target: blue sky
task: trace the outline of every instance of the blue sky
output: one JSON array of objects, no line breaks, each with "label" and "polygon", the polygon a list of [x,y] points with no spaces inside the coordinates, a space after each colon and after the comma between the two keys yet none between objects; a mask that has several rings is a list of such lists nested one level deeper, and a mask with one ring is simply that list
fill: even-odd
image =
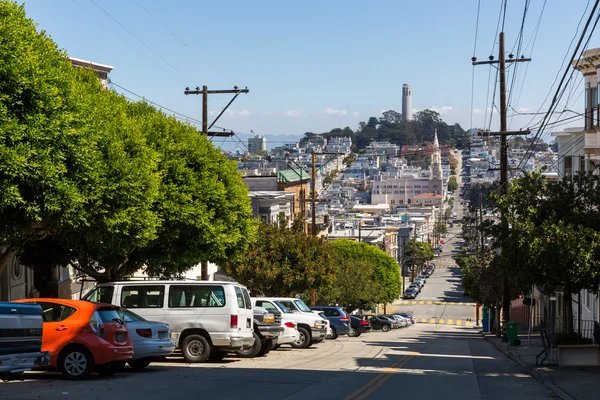
[{"label": "blue sky", "polygon": [[[279,135],[327,131],[335,127],[357,127],[358,123],[389,109],[401,110],[402,84],[409,83],[412,88],[414,110],[433,109],[441,113],[444,121],[469,126],[483,127],[492,96],[488,91],[489,66],[475,67],[475,90],[471,109],[472,58],[474,49],[478,0],[392,1],[280,1],[102,0],[30,0],[25,3],[28,16],[38,23],[71,56],[114,66],[111,78],[114,82],[150,100],[189,116],[201,119],[201,97],[183,95],[184,88],[206,85],[211,89],[229,89],[236,85],[250,88],[250,95],[240,95],[227,114],[216,124],[237,132]],[[578,23],[589,0],[547,0],[535,45],[532,39],[544,0],[531,0],[524,28],[523,53],[534,61],[519,66],[511,100],[511,108],[525,112],[537,112],[547,95],[575,34]],[[502,0],[481,0],[476,56],[481,60],[498,53],[496,30]],[[518,37],[525,0],[508,0],[505,27],[507,50],[512,50]],[[568,108],[578,111],[583,109],[583,85],[576,73]],[[509,120],[511,130],[533,125],[540,117],[516,116]],[[227,95],[210,95],[209,108],[213,116],[230,99]],[[593,36],[589,48],[600,47],[598,36]],[[498,129],[496,114],[490,128]]]}]

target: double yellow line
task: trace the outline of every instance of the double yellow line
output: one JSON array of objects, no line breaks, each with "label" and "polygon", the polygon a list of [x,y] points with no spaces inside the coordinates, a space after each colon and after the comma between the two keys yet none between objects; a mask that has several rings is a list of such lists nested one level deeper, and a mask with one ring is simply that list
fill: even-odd
[{"label": "double yellow line", "polygon": [[369,396],[374,391],[383,385],[386,381],[390,379],[393,373],[397,372],[407,363],[420,353],[412,352],[407,355],[403,356],[399,361],[393,364],[377,375],[370,381],[345,398],[344,400],[363,400]]}]

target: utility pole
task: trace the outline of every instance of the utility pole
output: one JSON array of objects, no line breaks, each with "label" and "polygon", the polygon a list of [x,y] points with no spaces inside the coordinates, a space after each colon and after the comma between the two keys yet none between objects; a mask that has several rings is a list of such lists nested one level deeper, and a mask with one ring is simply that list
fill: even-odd
[{"label": "utility pole", "polygon": [[[236,85],[233,90],[213,90],[209,91],[206,85],[203,85],[202,90],[198,87],[194,90],[190,90],[190,87],[185,87],[184,95],[197,94],[195,95],[202,94],[202,134],[205,136],[219,136],[224,137],[233,136],[234,132],[209,132],[209,130],[217,121],[237,97],[241,93],[247,93],[250,91],[246,88],[240,90]],[[208,125],[208,94],[235,94],[235,95],[210,125]],[[208,273],[208,261],[201,261],[201,280],[209,280]]]},{"label": "utility pole", "polygon": [[312,153],[311,184],[311,198],[312,202],[311,217],[312,218],[311,223],[311,228],[312,236],[317,236],[316,219],[316,154],[313,149]]},{"label": "utility pole", "polygon": [[[522,56],[519,58],[514,58],[513,54],[509,54],[509,60],[505,59],[505,51],[504,32],[500,32],[499,37],[499,60],[495,61],[493,56],[489,56],[489,61],[485,61],[477,62],[476,56],[472,58],[472,65],[495,64],[499,64],[500,96],[500,131],[489,135],[500,136],[501,140],[500,193],[502,196],[506,196],[508,192],[508,141],[507,136],[512,135],[527,135],[531,131],[507,131],[507,115],[506,92],[506,63],[525,62],[531,61],[531,58],[526,58]],[[508,273],[505,268],[502,272],[502,323],[504,327],[510,319],[510,291],[508,279]],[[505,214],[501,213],[501,225],[505,231],[508,227],[508,222]],[[507,331],[503,330],[503,341],[507,341],[506,332]]]}]

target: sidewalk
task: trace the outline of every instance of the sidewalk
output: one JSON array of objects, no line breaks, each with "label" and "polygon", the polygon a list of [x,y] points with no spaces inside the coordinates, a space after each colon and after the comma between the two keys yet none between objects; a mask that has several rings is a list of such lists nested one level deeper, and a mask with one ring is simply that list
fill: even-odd
[{"label": "sidewalk", "polygon": [[536,355],[542,351],[542,344],[540,335],[532,336],[530,345],[528,347],[528,339],[526,334],[520,334],[519,339],[521,342],[521,346],[511,346],[507,343],[503,342],[493,334],[483,333],[484,338],[528,371],[534,377],[551,390],[554,394],[563,399],[573,399],[577,400],[600,399],[600,367],[536,367]]}]

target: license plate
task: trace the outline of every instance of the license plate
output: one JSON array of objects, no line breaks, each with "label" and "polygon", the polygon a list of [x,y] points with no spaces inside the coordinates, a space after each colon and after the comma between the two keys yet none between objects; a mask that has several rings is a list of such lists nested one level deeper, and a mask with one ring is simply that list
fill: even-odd
[{"label": "license plate", "polygon": [[117,341],[120,342],[124,342],[125,340],[125,334],[123,333],[118,333],[117,336]]}]

